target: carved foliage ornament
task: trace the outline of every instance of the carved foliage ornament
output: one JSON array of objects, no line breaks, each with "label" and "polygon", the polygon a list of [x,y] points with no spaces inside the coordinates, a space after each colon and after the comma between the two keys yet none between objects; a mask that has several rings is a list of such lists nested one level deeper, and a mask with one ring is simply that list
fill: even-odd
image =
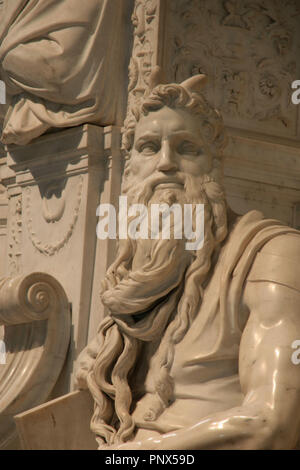
[{"label": "carved foliage ornament", "polygon": [[180,82],[192,74],[205,73],[210,77],[211,83],[206,96],[216,108],[224,113],[225,123],[235,127],[244,127],[269,133],[280,133],[284,135],[296,135],[297,110],[291,103],[291,82],[297,78],[296,59],[300,53],[300,35],[298,26],[300,19],[300,4],[295,0],[254,0],[250,2],[243,0],[205,0],[197,1],[175,0],[169,3],[166,30],[167,53],[165,57],[168,81]]},{"label": "carved foliage ornament", "polygon": [[11,197],[9,206],[10,208],[10,217],[9,221],[11,225],[10,226],[8,245],[9,271],[11,275],[17,274],[21,272],[21,258],[22,254],[21,250],[22,236],[22,195],[16,195],[18,196]]},{"label": "carved foliage ornament", "polygon": [[134,35],[132,55],[129,66],[128,109],[126,121],[130,119],[132,108],[139,104],[149,84],[149,80],[152,70],[155,65],[155,52],[157,41],[157,35],[158,10],[159,0],[136,0],[132,17],[132,22],[134,29]]}]

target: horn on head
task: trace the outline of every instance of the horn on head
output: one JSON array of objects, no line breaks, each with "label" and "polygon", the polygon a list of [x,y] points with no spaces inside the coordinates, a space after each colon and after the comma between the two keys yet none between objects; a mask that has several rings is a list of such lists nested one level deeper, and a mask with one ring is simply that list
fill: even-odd
[{"label": "horn on head", "polygon": [[180,85],[186,89],[191,92],[200,92],[205,85],[206,85],[208,81],[208,77],[206,75],[202,74],[198,74],[198,75],[193,76],[182,82]]}]

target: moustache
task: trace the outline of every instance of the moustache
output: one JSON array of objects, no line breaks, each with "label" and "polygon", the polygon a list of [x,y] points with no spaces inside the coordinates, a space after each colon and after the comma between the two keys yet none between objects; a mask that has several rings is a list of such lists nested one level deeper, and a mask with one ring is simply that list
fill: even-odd
[{"label": "moustache", "polygon": [[188,176],[182,172],[177,172],[173,175],[166,175],[162,173],[156,172],[137,184],[133,179],[130,184],[128,180],[127,188],[124,187],[123,194],[127,194],[129,200],[139,203],[147,203],[156,191],[171,190],[179,191],[186,195],[193,193],[196,191],[198,196],[202,195],[201,177]]}]

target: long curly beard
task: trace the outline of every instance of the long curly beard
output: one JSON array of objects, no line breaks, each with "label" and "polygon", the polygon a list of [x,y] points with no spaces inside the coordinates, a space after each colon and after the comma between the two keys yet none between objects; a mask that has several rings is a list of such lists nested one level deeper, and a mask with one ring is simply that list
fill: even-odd
[{"label": "long curly beard", "polygon": [[227,235],[227,215],[225,198],[221,186],[208,175],[200,177],[188,177],[183,174],[178,174],[184,185],[184,190],[170,189],[166,191],[153,191],[158,180],[155,174],[135,188],[126,185],[122,193],[127,195],[129,204],[140,203],[149,206],[153,203],[205,204],[204,246],[197,251],[189,251],[185,249],[185,241],[172,238],[168,240],[135,240],[129,239],[120,241],[119,252],[116,260],[107,272],[102,288],[102,301],[109,310],[109,314],[100,325],[97,336],[82,355],[79,371],[77,375],[79,386],[88,387],[94,398],[95,404],[94,414],[91,423],[91,429],[96,434],[99,444],[116,444],[134,438],[135,425],[131,412],[134,401],[131,388],[132,376],[140,354],[142,344],[161,337],[161,343],[155,354],[154,366],[156,370],[155,394],[149,409],[145,414],[144,419],[154,421],[173,400],[173,383],[171,372],[176,344],[183,339],[198,311],[203,295],[202,285],[207,278],[211,265],[211,258],[214,251]]}]

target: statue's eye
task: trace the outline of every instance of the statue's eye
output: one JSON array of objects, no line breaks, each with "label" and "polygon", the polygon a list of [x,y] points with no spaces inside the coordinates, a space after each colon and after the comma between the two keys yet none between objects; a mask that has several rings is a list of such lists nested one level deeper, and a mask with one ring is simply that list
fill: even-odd
[{"label": "statue's eye", "polygon": [[144,155],[152,155],[156,154],[159,150],[159,146],[158,143],[150,141],[146,142],[145,142],[139,146],[138,151]]},{"label": "statue's eye", "polygon": [[185,141],[181,143],[178,148],[178,153],[188,155],[192,155],[196,156],[201,154],[202,153],[202,149],[196,144],[192,142],[186,141]]}]

